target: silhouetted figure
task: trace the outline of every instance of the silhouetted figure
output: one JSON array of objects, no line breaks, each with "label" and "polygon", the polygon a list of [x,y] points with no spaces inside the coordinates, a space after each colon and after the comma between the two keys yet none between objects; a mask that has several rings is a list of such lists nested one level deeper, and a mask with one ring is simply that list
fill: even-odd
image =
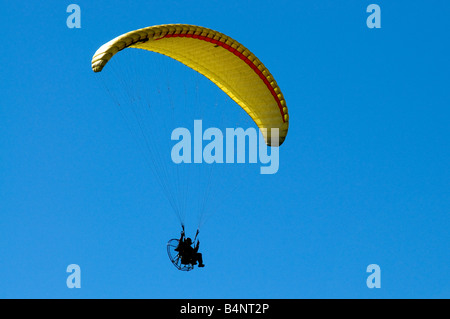
[{"label": "silhouetted figure", "polygon": [[181,258],[181,264],[189,264],[196,265],[198,261],[198,267],[204,267],[202,258],[202,254],[198,252],[199,246],[199,240],[193,248],[192,246],[192,242],[191,238],[184,238],[186,234],[182,230],[178,246],[178,247],[174,250],[178,252]]}]

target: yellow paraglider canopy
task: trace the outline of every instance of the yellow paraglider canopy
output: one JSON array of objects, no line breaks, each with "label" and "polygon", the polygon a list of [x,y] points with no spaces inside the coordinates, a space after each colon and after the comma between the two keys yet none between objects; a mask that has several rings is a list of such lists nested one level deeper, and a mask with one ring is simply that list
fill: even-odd
[{"label": "yellow paraglider canopy", "polygon": [[[248,113],[260,129],[268,145],[275,146],[281,145],[285,139],[288,130],[289,116],[284,97],[272,75],[259,59],[240,43],[222,33],[206,28],[192,25],[178,24],[171,24],[149,27],[129,32],[114,39],[101,46],[94,55],[92,61],[92,68],[94,72],[100,72],[114,54],[126,48],[138,48],[159,53],[170,57],[182,63],[207,77],[229,96]],[[272,141],[271,132],[274,128],[279,130],[279,140]]]}]

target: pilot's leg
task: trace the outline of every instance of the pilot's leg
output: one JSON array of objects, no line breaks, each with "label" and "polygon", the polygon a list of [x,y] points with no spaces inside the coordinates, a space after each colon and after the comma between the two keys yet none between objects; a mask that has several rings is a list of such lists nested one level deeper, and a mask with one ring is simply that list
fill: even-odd
[{"label": "pilot's leg", "polygon": [[202,254],[201,253],[197,253],[196,256],[197,261],[198,259],[199,265],[197,266],[201,267],[205,267],[204,266],[202,258]]}]

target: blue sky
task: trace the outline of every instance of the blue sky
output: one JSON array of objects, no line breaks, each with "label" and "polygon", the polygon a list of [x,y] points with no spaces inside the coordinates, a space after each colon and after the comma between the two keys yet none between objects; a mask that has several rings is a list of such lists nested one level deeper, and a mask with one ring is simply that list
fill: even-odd
[{"label": "blue sky", "polygon": [[[133,1],[133,5],[119,1],[88,1],[2,2],[0,25],[4,44],[1,51],[0,140],[0,298],[32,298],[450,298],[449,247],[450,177],[448,59],[449,3],[442,1],[380,1],[382,29],[368,29],[366,23],[368,1],[258,1]],[[209,205],[212,215],[201,231],[201,245],[206,267],[187,273],[177,271],[168,260],[165,246],[168,239],[179,236],[180,226],[120,115],[90,67],[91,57],[100,45],[121,34],[138,28],[165,23],[184,23],[204,26],[230,35],[253,51],[271,71],[283,91],[290,113],[289,135],[280,149],[280,171],[272,176],[259,175],[255,164],[219,167],[213,195],[222,205]],[[66,7],[73,2],[81,7],[81,29],[66,28]],[[81,268],[81,289],[66,288],[66,266],[77,263]],[[381,289],[370,289],[366,285],[366,266],[377,263],[381,268]],[[222,115],[227,120],[250,124],[243,113],[231,105]],[[164,147],[172,145],[169,136],[161,142]],[[214,102],[214,92],[204,96]]]}]

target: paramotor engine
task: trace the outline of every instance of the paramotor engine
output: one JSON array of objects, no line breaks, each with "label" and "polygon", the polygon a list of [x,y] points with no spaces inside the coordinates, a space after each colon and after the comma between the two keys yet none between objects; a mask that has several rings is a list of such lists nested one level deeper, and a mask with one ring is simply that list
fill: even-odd
[{"label": "paramotor engine", "polygon": [[185,271],[190,271],[194,269],[194,265],[190,263],[188,264],[184,264],[182,263],[182,259],[178,252],[175,249],[178,247],[179,243],[179,239],[171,239],[167,244],[167,250],[169,258],[173,264],[178,270]]}]

